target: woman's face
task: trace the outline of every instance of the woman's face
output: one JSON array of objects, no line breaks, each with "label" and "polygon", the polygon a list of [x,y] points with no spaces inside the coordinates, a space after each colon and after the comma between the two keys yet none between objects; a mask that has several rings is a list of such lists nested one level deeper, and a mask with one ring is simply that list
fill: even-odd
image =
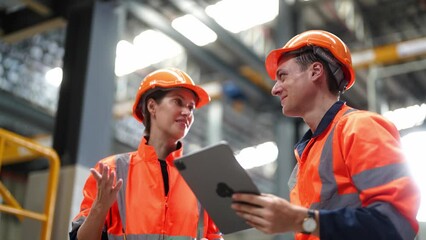
[{"label": "woman's face", "polygon": [[177,140],[181,139],[186,136],[194,120],[193,112],[196,104],[196,96],[192,91],[184,88],[178,88],[168,91],[167,93],[161,101],[157,103],[152,99],[148,99],[148,110],[150,111],[151,119],[151,136],[163,136]]}]

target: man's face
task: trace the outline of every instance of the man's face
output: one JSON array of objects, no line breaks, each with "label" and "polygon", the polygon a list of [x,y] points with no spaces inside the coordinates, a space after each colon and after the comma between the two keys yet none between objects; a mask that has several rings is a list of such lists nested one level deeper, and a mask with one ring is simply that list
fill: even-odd
[{"label": "man's face", "polygon": [[310,93],[312,93],[312,88],[314,87],[311,82],[309,76],[310,68],[309,66],[306,70],[302,70],[299,64],[295,60],[295,58],[290,56],[291,57],[285,57],[280,60],[278,66],[276,73],[276,82],[271,91],[272,95],[279,97],[282,107],[282,111],[284,115],[294,117],[303,117],[305,112],[308,110],[307,108],[310,97]]}]

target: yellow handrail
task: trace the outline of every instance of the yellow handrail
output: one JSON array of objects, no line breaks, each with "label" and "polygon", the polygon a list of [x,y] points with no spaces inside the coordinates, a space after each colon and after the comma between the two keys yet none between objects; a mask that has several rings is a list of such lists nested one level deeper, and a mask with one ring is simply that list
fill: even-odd
[{"label": "yellow handrail", "polygon": [[51,237],[52,228],[57,191],[60,165],[60,161],[56,152],[51,148],[42,145],[30,139],[21,136],[1,128],[0,129],[0,169],[3,161],[6,164],[11,164],[25,161],[29,161],[37,159],[37,157],[45,157],[49,162],[49,173],[47,183],[47,189],[45,199],[44,211],[40,213],[28,210],[22,208],[20,204],[0,181],[0,194],[6,204],[0,204],[0,211],[16,215],[21,220],[25,217],[31,218],[42,222],[41,240],[49,240]]}]

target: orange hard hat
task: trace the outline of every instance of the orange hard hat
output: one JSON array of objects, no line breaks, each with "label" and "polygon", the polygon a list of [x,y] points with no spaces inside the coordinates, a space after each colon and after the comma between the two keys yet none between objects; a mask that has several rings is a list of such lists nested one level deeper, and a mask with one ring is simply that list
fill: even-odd
[{"label": "orange hard hat", "polygon": [[346,86],[343,90],[347,90],[354,84],[355,80],[355,74],[353,69],[352,64],[351,54],[349,49],[343,41],[335,35],[329,32],[321,30],[310,30],[299,34],[294,37],[287,42],[282,48],[276,49],[270,52],[266,58],[265,63],[266,68],[267,72],[271,79],[275,80],[278,63],[279,59],[283,54],[294,51],[306,46],[316,46],[327,49],[339,62],[341,64],[345,80],[347,81]]},{"label": "orange hard hat", "polygon": [[188,89],[193,91],[197,97],[196,104],[196,108],[199,108],[210,102],[210,97],[206,91],[202,88],[196,85],[195,84],[188,74],[181,70],[174,68],[168,68],[166,69],[160,69],[153,72],[149,74],[142,80],[136,96],[136,98],[133,107],[133,115],[138,121],[143,122],[144,117],[142,113],[143,103],[144,99],[147,95],[147,93],[152,93],[155,88],[164,89],[176,88],[180,87]]}]

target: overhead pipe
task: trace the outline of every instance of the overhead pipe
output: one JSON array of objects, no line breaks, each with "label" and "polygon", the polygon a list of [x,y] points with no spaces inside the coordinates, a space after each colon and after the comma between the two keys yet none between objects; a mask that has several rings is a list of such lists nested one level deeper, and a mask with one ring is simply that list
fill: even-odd
[{"label": "overhead pipe", "polygon": [[374,64],[390,64],[401,61],[417,57],[426,55],[426,37],[401,42],[392,44],[385,45],[370,49],[360,51],[352,53],[352,60],[354,68],[364,68]]},{"label": "overhead pipe", "polygon": [[381,79],[387,78],[396,75],[404,74],[409,72],[422,70],[426,68],[424,64],[426,61],[422,60],[408,63],[402,65],[377,68],[378,65],[389,65],[406,60],[422,56],[426,56],[426,38],[418,38],[420,39],[415,39],[392,44],[385,45],[353,53],[352,56],[353,67],[356,69],[365,68],[369,67],[370,69],[367,83],[368,103],[369,110],[381,113],[382,111],[380,102],[382,99],[379,93],[381,88]]}]

